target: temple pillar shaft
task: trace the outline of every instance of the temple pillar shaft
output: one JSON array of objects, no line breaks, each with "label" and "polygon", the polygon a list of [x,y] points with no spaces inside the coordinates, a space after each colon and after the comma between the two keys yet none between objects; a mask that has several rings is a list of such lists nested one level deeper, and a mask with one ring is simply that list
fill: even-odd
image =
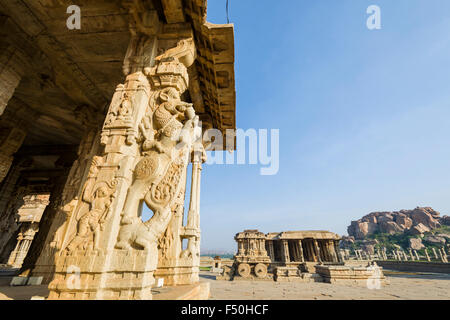
[{"label": "temple pillar shaft", "polygon": [[288,242],[287,240],[281,240],[282,252],[283,263],[284,262],[290,262],[290,258]]},{"label": "temple pillar shaft", "polygon": [[12,251],[8,260],[8,265],[14,265],[15,261],[16,261],[16,257],[19,251],[19,249],[21,246],[22,241],[22,237],[20,234],[17,240],[17,243],[13,251]]},{"label": "temple pillar shaft", "polygon": [[[128,76],[125,84],[118,87],[112,101],[102,132],[102,143],[105,147],[101,154],[95,157],[90,167],[89,174],[84,186],[81,201],[73,206],[74,212],[69,214],[68,225],[68,231],[63,239],[62,252],[55,255],[56,274],[49,286],[50,294],[48,299],[110,299],[119,298],[146,299],[151,297],[150,287],[153,283],[153,273],[156,267],[148,270],[148,256],[143,255],[139,257],[135,254],[128,253],[129,259],[137,259],[134,266],[116,268],[115,259],[126,259],[125,252],[115,252],[114,248],[121,223],[122,210],[132,178],[132,172],[137,154],[139,152],[134,140],[138,131],[138,126],[148,106],[149,86],[147,78],[141,73],[136,73]],[[81,288],[72,287],[66,280],[68,269],[72,264],[80,270],[82,281]],[[114,283],[109,279],[113,272],[123,273],[123,277],[130,280],[125,288],[120,285],[114,288]],[[132,281],[130,276],[133,271],[141,275]],[[89,275],[97,280],[93,282],[88,282]],[[68,262],[73,260],[72,256],[78,259],[78,263]],[[92,255],[85,255],[91,249]],[[96,290],[85,289],[93,286]],[[90,227],[94,222],[98,227]],[[100,216],[95,215],[101,212]]]},{"label": "temple pillar shaft", "polygon": [[316,251],[318,262],[321,263],[322,261],[321,255],[321,251],[317,240],[315,238],[313,241],[314,247]]},{"label": "temple pillar shaft", "polygon": [[305,262],[304,252],[303,251],[302,240],[298,240],[299,251],[300,259],[301,262]]},{"label": "temple pillar shaft", "polygon": [[340,262],[339,256],[340,256],[339,252],[339,248],[337,247],[335,242],[333,240],[329,240],[328,242],[328,246],[330,251],[331,260],[329,261],[334,262]]},{"label": "temple pillar shaft", "polygon": [[200,177],[202,168],[200,163],[193,162],[192,169],[191,189],[190,204],[187,220],[187,224],[186,227],[190,229],[196,229],[198,226],[198,216],[199,204],[198,206],[200,187],[199,189],[200,183]]},{"label": "temple pillar shaft", "polygon": [[[137,68],[125,68],[134,72],[127,75],[125,83],[118,86],[114,95],[101,131],[101,148],[93,158],[87,176],[78,192],[78,197],[68,209],[61,249],[55,253],[55,273],[49,287],[49,299],[151,299],[151,288],[155,282],[154,275],[157,270],[160,256],[169,259],[177,259],[168,250],[159,254],[159,247],[166,238],[180,196],[186,190],[183,186],[194,139],[199,128],[199,119],[192,105],[180,99],[189,86],[188,69],[195,60],[195,48],[193,39],[174,39],[174,43],[160,42],[157,37],[138,34],[133,37],[127,57],[131,61],[139,60],[144,64]],[[188,224],[196,229],[195,235],[185,227],[183,237],[199,239],[199,225],[200,165],[195,165],[193,175],[192,215],[190,215]],[[181,257],[186,266],[194,266],[199,258],[199,245],[197,240],[192,255],[183,253]],[[140,208],[144,201],[154,214],[148,221],[142,222]],[[81,279],[76,286],[67,281],[72,271],[76,269]],[[155,58],[157,52],[162,54]]]},{"label": "temple pillar shaft", "polygon": [[275,261],[274,249],[274,245],[273,241],[270,240],[268,241],[269,255],[272,261]]},{"label": "temple pillar shaft", "polygon": [[237,255],[244,255],[244,245],[242,241],[238,241],[238,251]]}]

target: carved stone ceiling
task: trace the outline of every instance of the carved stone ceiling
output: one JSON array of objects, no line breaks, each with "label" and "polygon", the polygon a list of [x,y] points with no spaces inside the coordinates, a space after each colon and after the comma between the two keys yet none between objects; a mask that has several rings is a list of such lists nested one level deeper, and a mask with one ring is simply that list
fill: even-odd
[{"label": "carved stone ceiling", "polygon": [[[10,112],[27,107],[39,115],[29,125],[29,133],[24,145],[51,145],[74,144],[79,142],[84,130],[74,115],[74,110],[83,105],[87,105],[99,112],[105,112],[116,86],[125,80],[121,69],[131,35],[129,30],[130,16],[121,0],[0,0],[0,13],[5,21],[0,30],[2,37],[25,52],[31,64],[8,106]],[[206,0],[145,0],[146,6],[158,10],[160,16],[168,23],[190,22],[194,28],[194,35],[198,51],[198,60],[192,72],[197,75],[197,89],[190,88],[193,101],[195,95],[199,96],[199,113],[216,128],[222,130],[235,128],[234,38],[232,25],[217,26],[206,22]],[[82,9],[82,30],[70,30],[66,27],[67,7],[73,4],[79,5]]]}]

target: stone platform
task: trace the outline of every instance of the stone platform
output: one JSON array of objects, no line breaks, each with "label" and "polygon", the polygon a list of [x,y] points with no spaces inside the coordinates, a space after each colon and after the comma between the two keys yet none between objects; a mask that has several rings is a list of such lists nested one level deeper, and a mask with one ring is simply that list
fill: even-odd
[{"label": "stone platform", "polygon": [[[164,300],[208,300],[210,296],[210,282],[202,282],[197,284],[173,287],[165,287],[152,289],[153,300],[159,301]],[[0,300],[44,300],[49,294],[48,285],[30,286],[20,286],[14,287],[9,285],[13,277],[0,277]]]},{"label": "stone platform", "polygon": [[197,284],[191,285],[171,287],[156,288],[152,290],[153,300],[208,300],[210,296],[210,283],[202,282]]},{"label": "stone platform", "polygon": [[380,286],[386,284],[386,279],[382,271],[382,268],[376,265],[364,267],[362,266],[357,267],[343,266],[329,266],[317,265],[316,270],[317,274],[322,278],[324,282],[329,283],[357,284],[360,285],[371,286],[372,282],[376,286]]},{"label": "stone platform", "polygon": [[400,271],[407,272],[420,272],[435,273],[450,274],[450,263],[436,262],[430,262],[408,261],[378,261],[377,259],[376,263],[381,266],[385,269]]}]

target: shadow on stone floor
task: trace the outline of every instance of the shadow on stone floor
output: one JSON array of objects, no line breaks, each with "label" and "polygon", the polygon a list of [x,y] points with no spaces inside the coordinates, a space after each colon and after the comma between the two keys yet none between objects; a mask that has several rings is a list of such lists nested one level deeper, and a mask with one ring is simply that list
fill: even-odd
[{"label": "shadow on stone floor", "polygon": [[418,278],[416,279],[436,280],[450,280],[450,274],[427,273],[419,273],[407,272],[397,271],[385,270],[383,271],[385,275],[385,276],[395,278],[406,278],[411,279]]},{"label": "shadow on stone floor", "polygon": [[210,280],[216,280],[216,275],[211,274],[211,275],[204,274],[200,274],[199,277],[202,278]]},{"label": "shadow on stone floor", "polygon": [[32,300],[30,299],[35,296],[44,297],[48,297],[49,291],[46,285],[41,286],[22,286],[18,287],[2,286],[0,288],[0,300]]}]

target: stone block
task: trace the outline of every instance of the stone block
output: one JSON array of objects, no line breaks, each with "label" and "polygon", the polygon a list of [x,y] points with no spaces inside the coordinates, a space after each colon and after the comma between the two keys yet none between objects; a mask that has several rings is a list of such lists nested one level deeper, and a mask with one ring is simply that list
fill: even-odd
[{"label": "stone block", "polygon": [[27,277],[23,277],[17,276],[18,277],[13,277],[10,283],[10,286],[26,286],[27,284],[28,279]]},{"label": "stone block", "polygon": [[211,271],[213,273],[220,273],[220,274],[224,272],[224,269],[222,268],[212,268]]},{"label": "stone block", "polygon": [[43,278],[42,276],[38,277],[29,277],[27,283],[28,286],[37,286],[42,284]]}]

